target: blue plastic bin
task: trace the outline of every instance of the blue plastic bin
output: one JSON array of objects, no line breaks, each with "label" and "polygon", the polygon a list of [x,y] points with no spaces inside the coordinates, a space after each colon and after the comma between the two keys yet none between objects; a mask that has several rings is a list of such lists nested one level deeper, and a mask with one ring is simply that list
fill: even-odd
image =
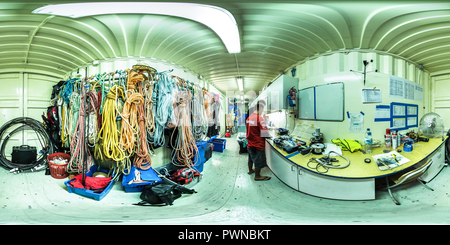
[{"label": "blue plastic bin", "polygon": [[[69,183],[73,180],[69,180],[65,182],[64,183],[68,189],[69,194],[70,193],[74,193],[87,197],[92,198],[97,201],[99,201],[103,199],[111,190],[113,185],[114,185],[115,181],[111,181],[107,187],[100,193],[95,193],[94,191],[82,188],[79,188],[71,187]],[[98,166],[94,165],[92,165],[88,173],[86,173],[86,176],[92,177],[93,173],[96,172],[100,171],[105,173],[109,173],[109,169],[104,168],[100,168],[100,170],[98,170]]]},{"label": "blue plastic bin", "polygon": [[205,157],[205,150],[207,143],[206,141],[202,141],[196,143],[198,150],[198,154],[197,152],[192,160],[194,164],[194,167],[197,171],[202,172],[203,170],[203,166],[206,160]]},{"label": "blue plastic bin", "polygon": [[223,152],[226,147],[226,139],[218,139],[217,136],[213,136],[212,138],[207,141],[213,144],[213,151],[219,152]]},{"label": "blue plastic bin", "polygon": [[[137,168],[133,165],[132,164],[130,171],[131,172],[127,175],[124,174],[122,180],[122,186],[123,186],[126,193],[138,192],[142,192],[143,189],[145,185],[153,185],[162,181],[158,175],[152,167],[146,170],[144,170]],[[127,184],[135,178],[135,172],[136,168],[140,173],[140,175],[142,180],[146,180],[146,182],[137,182],[129,184]]]}]

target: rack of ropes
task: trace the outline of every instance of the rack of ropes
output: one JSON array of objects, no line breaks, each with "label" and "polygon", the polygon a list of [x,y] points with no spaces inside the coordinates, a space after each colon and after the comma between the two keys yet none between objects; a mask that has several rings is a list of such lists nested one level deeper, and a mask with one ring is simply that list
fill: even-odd
[{"label": "rack of ropes", "polygon": [[[214,99],[217,95],[193,83],[171,74],[172,70],[160,72],[145,64],[137,64],[130,69],[98,74],[82,78],[78,76],[65,81],[59,89],[59,93],[54,101],[60,112],[59,129],[60,147],[71,154],[71,160],[68,166],[68,172],[79,173],[88,168],[95,162],[110,162],[110,170],[114,173],[113,179],[117,181],[121,174],[128,174],[132,165],[143,170],[150,168],[152,164],[152,158],[156,148],[166,145],[172,149],[171,160],[175,166],[192,168],[196,164],[193,160],[198,149],[196,143],[207,139],[208,126],[212,121]],[[87,151],[83,151],[83,146],[87,147]]]}]

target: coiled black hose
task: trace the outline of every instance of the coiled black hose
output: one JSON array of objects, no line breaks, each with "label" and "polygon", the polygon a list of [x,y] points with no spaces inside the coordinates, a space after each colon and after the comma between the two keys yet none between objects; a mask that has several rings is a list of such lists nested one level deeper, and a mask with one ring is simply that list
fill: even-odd
[{"label": "coiled black hose", "polygon": [[[52,142],[51,139],[46,130],[41,123],[35,119],[27,117],[19,117],[9,121],[3,125],[0,129],[0,166],[14,173],[27,172],[31,172],[43,170],[48,167],[47,156],[55,152],[55,147]],[[44,154],[42,154],[34,161],[28,164],[22,164],[14,163],[6,158],[5,153],[6,144],[12,135],[21,130],[34,130],[42,147]],[[16,125],[21,125],[22,125],[13,130],[9,133],[7,133],[8,129]]]}]

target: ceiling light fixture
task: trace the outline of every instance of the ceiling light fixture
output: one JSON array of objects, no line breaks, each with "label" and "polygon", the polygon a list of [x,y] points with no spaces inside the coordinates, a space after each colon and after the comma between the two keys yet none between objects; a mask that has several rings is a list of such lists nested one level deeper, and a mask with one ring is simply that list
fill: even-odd
[{"label": "ceiling light fixture", "polygon": [[88,16],[110,14],[153,14],[174,16],[188,19],[199,22],[207,26],[215,32],[221,39],[225,45],[229,53],[238,53],[241,51],[238,27],[233,15],[225,9],[218,7],[209,5],[190,3],[175,3],[153,2],[93,2],[91,3],[74,3],[49,5],[35,9],[31,13],[42,14],[46,14],[78,18]]},{"label": "ceiling light fixture", "polygon": [[243,91],[243,81],[242,77],[238,77],[237,80],[239,91]]}]

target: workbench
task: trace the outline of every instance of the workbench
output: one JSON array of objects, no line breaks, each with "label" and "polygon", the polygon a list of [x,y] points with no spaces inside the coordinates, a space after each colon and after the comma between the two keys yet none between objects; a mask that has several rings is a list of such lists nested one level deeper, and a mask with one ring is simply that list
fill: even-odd
[{"label": "workbench", "polygon": [[[360,150],[353,153],[346,151],[342,151],[342,155],[350,160],[350,165],[342,169],[335,169],[331,168],[325,173],[319,172],[315,169],[307,166],[307,164],[311,157],[319,158],[325,155],[320,155],[310,154],[305,156],[297,152],[289,154],[280,148],[273,144],[272,139],[266,139],[266,145],[265,149],[267,165],[277,178],[287,185],[294,189],[314,196],[333,199],[346,200],[375,200],[375,179],[410,170],[432,157],[433,163],[428,170],[421,178],[426,182],[431,181],[440,171],[443,167],[445,162],[445,143],[448,137],[446,136],[443,141],[441,137],[436,138],[432,138],[427,142],[417,142],[411,152],[405,152],[402,145],[398,148],[402,149],[401,155],[409,159],[409,162],[394,168],[382,171],[378,167],[372,156],[383,153],[383,147],[376,147],[371,154],[363,154]],[[340,164],[344,165],[348,162],[339,156],[333,157],[338,159]],[[372,162],[366,163],[363,159],[370,158]]]}]

